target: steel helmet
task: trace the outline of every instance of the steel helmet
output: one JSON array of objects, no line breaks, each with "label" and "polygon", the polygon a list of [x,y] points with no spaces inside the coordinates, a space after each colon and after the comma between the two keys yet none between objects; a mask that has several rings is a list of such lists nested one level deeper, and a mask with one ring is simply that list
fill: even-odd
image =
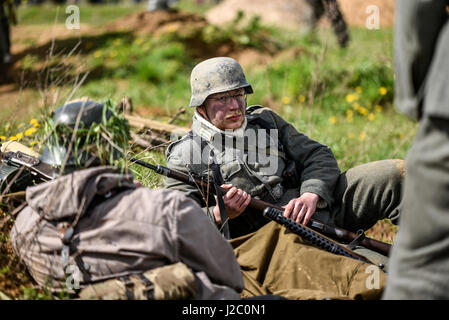
[{"label": "steel helmet", "polygon": [[253,89],[246,79],[242,68],[236,60],[228,57],[216,57],[204,61],[196,65],[192,70],[190,80],[192,94],[190,102],[190,107],[197,107],[202,105],[208,96],[215,93],[224,92],[241,88],[244,88],[245,93],[249,94],[253,93]]},{"label": "steel helmet", "polygon": [[[79,124],[78,128],[88,128],[95,123],[101,123],[104,115],[107,119],[112,115],[111,111],[102,104],[91,100],[76,100],[68,103],[58,108],[55,112],[53,119],[55,126],[65,126],[74,129],[79,116]],[[61,166],[65,159],[69,147],[67,141],[70,141],[70,137],[59,137],[56,142],[49,139],[49,143],[45,147],[40,158],[45,163],[56,166]],[[92,156],[82,150],[78,156],[80,164],[84,164],[92,160]],[[67,166],[72,166],[77,164],[72,151],[65,164]]]}]

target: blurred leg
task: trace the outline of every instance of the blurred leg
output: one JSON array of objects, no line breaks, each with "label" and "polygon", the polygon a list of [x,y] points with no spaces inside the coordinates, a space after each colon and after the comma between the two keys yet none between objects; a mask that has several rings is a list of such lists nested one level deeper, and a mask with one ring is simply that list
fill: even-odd
[{"label": "blurred leg", "polygon": [[403,211],[399,231],[396,237],[390,260],[390,272],[384,297],[386,299],[449,299],[449,119],[424,118],[421,123],[413,145],[409,152],[406,160],[407,166],[407,175],[405,179]]}]

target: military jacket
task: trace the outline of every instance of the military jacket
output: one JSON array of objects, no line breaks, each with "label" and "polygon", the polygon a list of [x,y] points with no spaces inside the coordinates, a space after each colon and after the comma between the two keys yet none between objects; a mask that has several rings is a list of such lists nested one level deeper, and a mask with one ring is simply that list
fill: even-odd
[{"label": "military jacket", "polygon": [[[331,206],[333,202],[333,191],[340,173],[337,162],[330,148],[315,141],[300,132],[270,109],[259,106],[249,106],[247,110],[246,118],[242,128],[232,131],[222,131],[216,128],[197,114],[193,117],[192,131],[181,139],[171,144],[166,151],[167,165],[170,169],[204,177],[210,175],[210,150],[213,151],[215,161],[219,166],[223,181],[249,193],[252,197],[280,205],[286,205],[289,200],[306,192],[316,193],[325,205]],[[247,209],[242,215],[229,221],[231,238],[255,231],[267,222],[261,213]],[[206,196],[196,188],[171,178],[166,178],[166,187],[182,191],[206,208],[211,219],[213,219],[212,208],[215,204],[214,199]],[[297,177],[292,180],[285,177],[286,168],[291,168],[295,164],[294,172]]]}]

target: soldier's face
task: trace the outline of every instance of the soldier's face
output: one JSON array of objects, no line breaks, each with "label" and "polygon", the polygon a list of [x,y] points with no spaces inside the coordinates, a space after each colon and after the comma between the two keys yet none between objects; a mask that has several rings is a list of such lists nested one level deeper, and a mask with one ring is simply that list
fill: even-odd
[{"label": "soldier's face", "polygon": [[210,95],[205,101],[204,108],[198,108],[198,112],[206,119],[212,123],[216,127],[221,130],[232,129],[237,129],[241,127],[244,121],[246,105],[245,94],[244,89],[239,89]]}]

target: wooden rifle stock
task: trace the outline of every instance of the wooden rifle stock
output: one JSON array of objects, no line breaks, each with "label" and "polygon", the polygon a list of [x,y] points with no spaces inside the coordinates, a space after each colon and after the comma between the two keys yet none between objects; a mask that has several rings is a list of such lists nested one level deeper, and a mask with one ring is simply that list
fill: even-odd
[{"label": "wooden rifle stock", "polygon": [[[359,240],[358,244],[387,256],[388,256],[392,245],[367,237],[360,237],[360,235],[350,231],[340,228],[327,225],[315,219],[311,219],[307,225],[310,228],[331,238],[349,243],[357,239]],[[194,178],[193,176],[159,165],[153,165],[134,158],[130,158],[130,161],[150,169],[160,174],[183,182],[192,186],[205,190],[208,188],[213,194],[214,190],[213,186],[207,187],[210,182],[199,178]],[[284,211],[284,208],[272,204],[258,199],[252,198],[249,206],[263,214],[265,209],[269,207]],[[222,188],[223,193],[226,193],[226,189]]]}]

